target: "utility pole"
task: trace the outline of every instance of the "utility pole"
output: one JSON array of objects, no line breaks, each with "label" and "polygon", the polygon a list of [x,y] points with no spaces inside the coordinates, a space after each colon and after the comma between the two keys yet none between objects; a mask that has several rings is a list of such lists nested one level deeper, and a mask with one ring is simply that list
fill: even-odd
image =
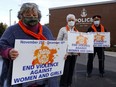
[{"label": "utility pole", "polygon": [[11,26],[11,13],[12,9],[10,9],[9,12],[9,26]]}]

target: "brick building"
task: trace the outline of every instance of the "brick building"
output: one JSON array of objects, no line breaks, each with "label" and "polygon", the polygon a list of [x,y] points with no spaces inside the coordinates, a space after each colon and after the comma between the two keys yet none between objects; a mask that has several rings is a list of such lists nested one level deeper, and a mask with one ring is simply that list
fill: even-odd
[{"label": "brick building", "polygon": [[76,27],[79,31],[83,32],[87,31],[87,29],[91,26],[92,22],[92,16],[97,14],[102,16],[102,23],[109,32],[111,32],[111,44],[116,45],[116,39],[115,41],[116,33],[116,1],[109,1],[107,2],[94,3],[88,4],[76,5],[66,6],[60,7],[50,8],[49,11],[50,14],[49,19],[49,26],[51,29],[55,38],[57,37],[58,33],[60,28],[66,25],[66,16],[70,13],[74,14],[76,17],[77,18]]}]

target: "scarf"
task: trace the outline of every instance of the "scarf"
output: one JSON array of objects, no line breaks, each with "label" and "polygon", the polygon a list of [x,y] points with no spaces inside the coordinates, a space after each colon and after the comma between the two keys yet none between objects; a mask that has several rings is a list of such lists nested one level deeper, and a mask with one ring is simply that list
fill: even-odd
[{"label": "scarf", "polygon": [[[104,26],[100,24],[101,30],[101,32],[104,32],[105,31]],[[91,26],[95,33],[96,31],[97,33],[97,30],[95,26],[94,25],[94,24]]]},{"label": "scarf", "polygon": [[[66,30],[69,31],[71,30],[69,28],[67,24],[66,26]],[[74,31],[78,32],[78,31],[74,26]]]},{"label": "scarf", "polygon": [[33,37],[38,39],[39,40],[47,40],[47,38],[42,34],[43,32],[42,25],[39,23],[38,22],[39,28],[38,27],[39,31],[38,34],[35,33],[26,28],[24,24],[23,25],[22,21],[19,21],[18,23],[22,30],[27,34],[33,36]]}]

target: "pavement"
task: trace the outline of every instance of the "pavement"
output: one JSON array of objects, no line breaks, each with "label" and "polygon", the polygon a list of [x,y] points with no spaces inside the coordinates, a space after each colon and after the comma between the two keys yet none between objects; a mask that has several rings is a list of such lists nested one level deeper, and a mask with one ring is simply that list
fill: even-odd
[{"label": "pavement", "polygon": [[[71,87],[116,87],[116,52],[111,52],[105,51],[105,74],[104,78],[100,78],[99,75],[98,64],[99,66],[98,61],[97,55],[95,58],[93,64],[93,69],[92,76],[91,78],[87,78],[86,75],[87,58],[87,54],[82,54],[78,57],[76,62],[75,69],[73,77],[73,82]],[[1,74],[2,64],[2,60],[0,57],[0,72]]]},{"label": "pavement", "polygon": [[113,52],[105,51],[105,55],[109,56],[116,57],[116,52]]},{"label": "pavement", "polygon": [[99,77],[99,73],[98,64],[99,66],[97,55],[95,58],[93,64],[93,69],[92,76],[91,78],[87,78],[86,75],[87,59],[87,54],[81,54],[81,56],[77,58],[75,69],[75,71],[73,77],[73,83],[71,87],[116,87],[116,52],[111,52],[105,51],[105,74],[103,78]]},{"label": "pavement", "polygon": [[0,56],[0,75],[1,75],[2,63],[3,62]]}]

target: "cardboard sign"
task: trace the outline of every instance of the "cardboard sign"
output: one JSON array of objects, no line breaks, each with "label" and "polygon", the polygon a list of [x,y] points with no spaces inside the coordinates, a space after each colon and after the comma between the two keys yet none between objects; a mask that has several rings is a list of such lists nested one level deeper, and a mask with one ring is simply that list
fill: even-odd
[{"label": "cardboard sign", "polygon": [[15,43],[15,49],[19,52],[19,56],[13,62],[12,80],[12,85],[27,82],[42,79],[51,77],[58,76],[63,74],[64,62],[64,57],[66,53],[66,51],[67,43],[65,41],[61,41],[43,40],[45,41],[39,40],[16,40]]},{"label": "cardboard sign", "polygon": [[92,33],[94,36],[94,47],[110,47],[110,32],[89,32]]},{"label": "cardboard sign", "polygon": [[94,39],[93,34],[84,33],[80,32],[68,32],[68,52],[71,53],[69,52],[78,53],[93,53],[93,37]]}]

